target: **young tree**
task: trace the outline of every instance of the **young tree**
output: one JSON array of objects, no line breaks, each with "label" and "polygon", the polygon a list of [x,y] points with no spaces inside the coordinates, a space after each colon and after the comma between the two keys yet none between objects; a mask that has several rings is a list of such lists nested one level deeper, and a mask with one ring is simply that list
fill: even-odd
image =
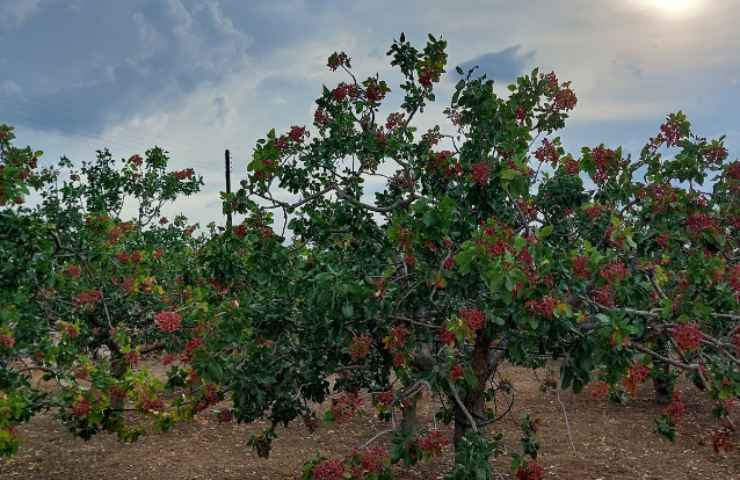
[{"label": "young tree", "polygon": [[[142,431],[125,412],[135,410],[150,414],[163,429],[184,412],[163,412],[162,383],[137,366],[141,354],[167,346],[159,337],[174,327],[175,308],[186,294],[182,274],[193,257],[192,227],[185,228],[184,216],[171,223],[159,214],[162,206],[180,195],[190,195],[198,191],[202,181],[191,169],[168,173],[166,152],[158,148],[149,150],[144,158],[136,155],[117,166],[108,151],[99,151],[96,160],[77,171],[65,157],[59,162],[59,169],[47,168],[37,175],[33,170],[40,152],[12,147],[12,130],[3,125],[3,191],[21,195],[35,189],[40,199],[35,207],[6,207],[1,211],[0,248],[3,258],[12,259],[4,268],[0,296],[0,368],[0,452],[11,453],[18,447],[12,428],[42,408],[57,408],[59,416],[73,432],[86,439],[101,429],[117,432],[123,440],[135,439]],[[137,203],[138,215],[134,221],[124,221],[122,212],[126,201]],[[45,380],[56,382],[52,390],[39,389],[30,375],[39,371]],[[25,161],[26,168],[13,173]]]}]

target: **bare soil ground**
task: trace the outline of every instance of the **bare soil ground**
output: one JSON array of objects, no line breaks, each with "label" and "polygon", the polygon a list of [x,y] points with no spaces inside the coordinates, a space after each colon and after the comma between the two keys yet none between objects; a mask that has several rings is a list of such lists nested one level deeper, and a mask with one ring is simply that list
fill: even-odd
[{"label": "bare soil ground", "polygon": [[[323,425],[312,434],[299,421],[285,429],[279,428],[269,460],[259,459],[247,445],[250,435],[264,428],[265,424],[220,424],[212,413],[198,417],[195,422],[180,424],[168,433],[148,435],[132,445],[120,443],[113,435],[101,434],[86,442],[71,435],[49,414],[40,415],[18,429],[24,443],[17,456],[9,460],[0,460],[0,477],[4,480],[71,480],[104,479],[108,480],[285,479],[296,478],[303,462],[319,452],[328,456],[342,456],[388,426],[376,419],[370,410],[369,415],[355,417],[347,423]],[[586,394],[559,393],[570,424],[574,452],[570,444],[561,405],[555,392],[541,392],[541,383],[531,371],[509,367],[506,372],[516,388],[517,399],[512,413],[491,428],[504,433],[505,446],[516,447],[519,437],[518,420],[523,411],[542,420],[539,436],[542,446],[539,462],[545,468],[548,479],[639,480],[740,480],[740,446],[723,457],[713,453],[708,433],[714,426],[707,404],[688,386],[684,387],[687,412],[675,445],[665,441],[653,432],[653,420],[663,409],[653,403],[651,387],[645,385],[637,398],[622,406],[592,399]],[[413,467],[397,468],[398,479],[442,479],[454,460],[449,446],[442,457]],[[508,454],[492,461],[499,478],[511,478]],[[420,408],[420,425],[429,425],[435,406],[431,400],[425,398]],[[387,445],[389,437],[380,437],[377,443]],[[449,426],[439,427],[449,433]]]}]

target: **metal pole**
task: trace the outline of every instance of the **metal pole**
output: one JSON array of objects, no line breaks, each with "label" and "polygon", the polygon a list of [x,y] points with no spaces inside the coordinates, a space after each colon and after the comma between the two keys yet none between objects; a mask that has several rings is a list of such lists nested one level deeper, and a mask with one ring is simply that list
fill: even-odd
[{"label": "metal pole", "polygon": [[[225,170],[226,188],[226,192],[229,196],[231,192],[230,165],[230,152],[227,148],[225,151]],[[232,217],[231,208],[229,207],[227,211],[227,230],[231,232],[232,226]]]}]

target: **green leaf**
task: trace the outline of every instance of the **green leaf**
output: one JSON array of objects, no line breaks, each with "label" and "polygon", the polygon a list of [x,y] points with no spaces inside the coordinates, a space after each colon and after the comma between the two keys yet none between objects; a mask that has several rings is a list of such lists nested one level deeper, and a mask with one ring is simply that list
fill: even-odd
[{"label": "green leaf", "polygon": [[539,239],[543,239],[546,238],[551,235],[554,229],[555,228],[551,225],[547,225],[541,228],[540,228],[537,235]]}]

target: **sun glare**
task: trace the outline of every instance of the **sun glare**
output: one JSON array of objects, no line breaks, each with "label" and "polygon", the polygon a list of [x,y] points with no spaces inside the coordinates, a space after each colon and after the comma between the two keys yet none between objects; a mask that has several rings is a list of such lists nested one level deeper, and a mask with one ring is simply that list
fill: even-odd
[{"label": "sun glare", "polygon": [[672,18],[680,18],[690,16],[700,12],[705,3],[705,0],[632,0],[633,4],[638,7],[649,12],[660,16]]}]

